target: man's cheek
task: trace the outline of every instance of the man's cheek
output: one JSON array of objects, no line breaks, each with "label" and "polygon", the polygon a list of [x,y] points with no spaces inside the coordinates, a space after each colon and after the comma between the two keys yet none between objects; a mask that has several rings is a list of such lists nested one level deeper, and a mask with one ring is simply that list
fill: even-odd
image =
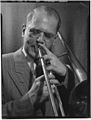
[{"label": "man's cheek", "polygon": [[35,39],[33,38],[28,37],[26,41],[28,45],[36,44],[35,43]]},{"label": "man's cheek", "polygon": [[46,42],[46,44],[45,44],[48,49],[51,49],[52,45],[52,43],[50,42]]},{"label": "man's cheek", "polygon": [[33,44],[33,40],[28,39],[27,42],[28,45],[32,45]]}]

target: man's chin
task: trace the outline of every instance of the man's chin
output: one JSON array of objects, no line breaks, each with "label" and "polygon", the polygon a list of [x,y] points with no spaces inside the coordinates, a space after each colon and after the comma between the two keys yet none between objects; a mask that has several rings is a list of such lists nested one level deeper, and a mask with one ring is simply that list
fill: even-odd
[{"label": "man's chin", "polygon": [[36,52],[30,48],[31,49],[25,49],[26,52],[29,57],[35,60],[37,57],[37,52]]},{"label": "man's chin", "polygon": [[33,52],[28,52],[29,57],[35,60],[37,58],[37,54]]}]

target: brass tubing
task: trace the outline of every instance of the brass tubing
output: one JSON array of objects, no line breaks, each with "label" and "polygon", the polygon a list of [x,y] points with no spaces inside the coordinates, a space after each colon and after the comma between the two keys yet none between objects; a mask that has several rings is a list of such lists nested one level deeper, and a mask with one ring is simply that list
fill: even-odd
[{"label": "brass tubing", "polygon": [[78,60],[75,55],[74,55],[69,47],[66,42],[62,37],[62,35],[58,32],[57,34],[63,45],[67,48],[68,52],[68,56],[72,66],[74,72],[78,78],[79,82],[84,82],[82,81],[87,80],[87,75],[83,67]]},{"label": "brass tubing", "polygon": [[38,48],[39,54],[39,55],[41,62],[42,67],[45,78],[47,85],[48,90],[51,102],[53,110],[55,116],[58,117],[58,114],[56,106],[54,99],[54,98],[51,87],[50,82],[48,78],[47,72],[45,67],[44,60],[42,56],[42,54],[40,48]]}]

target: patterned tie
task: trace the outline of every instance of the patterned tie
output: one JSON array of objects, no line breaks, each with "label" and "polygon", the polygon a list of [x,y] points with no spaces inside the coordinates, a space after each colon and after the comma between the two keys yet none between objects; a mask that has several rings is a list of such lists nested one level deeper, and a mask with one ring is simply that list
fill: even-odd
[{"label": "patterned tie", "polygon": [[29,89],[30,89],[36,77],[36,70],[34,69],[37,69],[33,66],[35,65],[28,62],[29,70],[30,68],[29,73],[30,77],[29,82]]}]

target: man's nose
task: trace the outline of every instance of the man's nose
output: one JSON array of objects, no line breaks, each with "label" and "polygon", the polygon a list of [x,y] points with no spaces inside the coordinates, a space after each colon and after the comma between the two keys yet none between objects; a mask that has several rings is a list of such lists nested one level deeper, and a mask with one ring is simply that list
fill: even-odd
[{"label": "man's nose", "polygon": [[44,44],[44,34],[45,33],[41,32],[39,38],[38,36],[37,42]]}]

